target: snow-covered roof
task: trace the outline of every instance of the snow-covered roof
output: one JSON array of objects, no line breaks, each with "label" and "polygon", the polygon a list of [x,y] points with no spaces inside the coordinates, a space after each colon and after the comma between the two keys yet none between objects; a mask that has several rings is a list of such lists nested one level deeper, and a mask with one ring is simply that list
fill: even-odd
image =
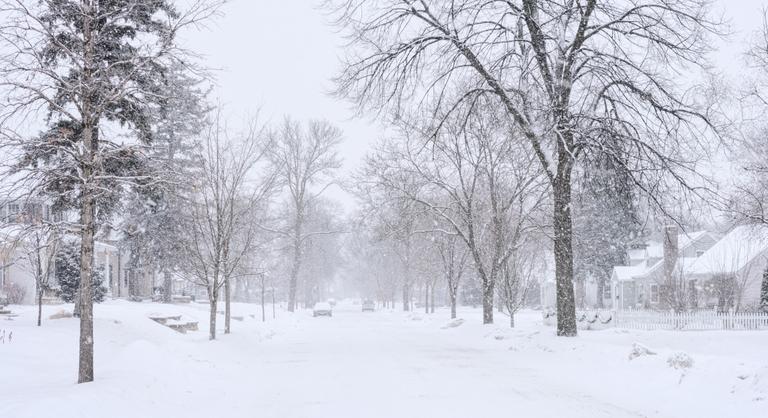
[{"label": "snow-covered roof", "polygon": [[[659,258],[664,258],[664,252],[663,243],[660,241],[650,240],[645,242],[645,248],[632,249],[628,251],[628,253],[630,260],[639,260]],[[682,233],[678,234],[678,251],[684,251],[689,246],[708,234],[708,232],[703,230],[687,233]]]},{"label": "snow-covered roof", "polygon": [[755,258],[768,250],[768,227],[753,225],[743,225],[733,229],[712,247],[699,257],[689,270],[690,274],[704,275],[730,273],[738,272]]},{"label": "snow-covered roof", "polygon": [[633,266],[614,266],[613,276],[615,280],[622,281],[629,281],[638,276],[643,274],[647,268],[645,264],[641,264]]}]

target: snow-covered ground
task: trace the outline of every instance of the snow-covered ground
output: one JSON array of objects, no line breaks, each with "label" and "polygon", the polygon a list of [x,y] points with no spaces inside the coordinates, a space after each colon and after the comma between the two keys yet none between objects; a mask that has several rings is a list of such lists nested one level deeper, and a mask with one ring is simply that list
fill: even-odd
[{"label": "snow-covered ground", "polygon": [[[768,410],[768,332],[629,332],[620,330],[582,331],[578,338],[559,338],[541,324],[538,312],[521,313],[516,330],[479,324],[480,312],[461,310],[462,324],[450,327],[445,310],[434,314],[387,312],[362,313],[354,304],[338,306],[332,318],[312,318],[309,310],[292,315],[278,311],[278,320],[261,323],[259,306],[235,305],[234,314],[244,316],[244,321],[233,321],[233,333],[207,342],[206,305],[169,305],[110,301],[96,306],[96,382],[76,386],[77,348],[77,319],[45,320],[42,328],[34,327],[34,307],[10,307],[21,316],[0,322],[0,332],[13,333],[13,341],[0,344],[0,417],[216,417],[461,417],[494,416],[539,417],[765,417]],[[177,315],[200,321],[200,331],[181,334],[147,319],[154,314]],[[682,351],[694,361],[688,369],[672,368],[668,359]],[[628,359],[636,342],[656,353]],[[45,318],[71,306],[46,306]]]}]

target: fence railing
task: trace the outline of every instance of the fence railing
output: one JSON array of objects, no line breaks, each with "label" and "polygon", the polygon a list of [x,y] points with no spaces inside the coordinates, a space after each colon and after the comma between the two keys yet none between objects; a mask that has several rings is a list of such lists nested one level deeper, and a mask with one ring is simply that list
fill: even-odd
[{"label": "fence railing", "polygon": [[[681,313],[658,311],[630,310],[610,311],[604,310],[577,311],[577,323],[580,329],[605,329],[610,327],[643,330],[768,330],[768,313],[758,312],[725,312],[707,311],[685,312]],[[544,324],[551,325],[556,324],[556,313],[550,312],[543,312]]]}]

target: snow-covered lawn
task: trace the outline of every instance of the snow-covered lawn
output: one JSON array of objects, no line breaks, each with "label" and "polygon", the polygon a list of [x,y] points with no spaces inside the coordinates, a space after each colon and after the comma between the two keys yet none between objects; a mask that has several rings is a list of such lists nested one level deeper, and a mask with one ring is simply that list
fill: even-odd
[{"label": "snow-covered lawn", "polygon": [[[312,318],[310,310],[291,315],[278,311],[278,320],[261,323],[259,306],[235,305],[234,314],[245,316],[244,321],[233,321],[233,333],[207,342],[206,305],[170,305],[110,301],[96,306],[96,382],[76,386],[77,350],[77,319],[45,320],[42,328],[34,327],[34,307],[10,307],[20,316],[11,321],[0,320],[0,331],[13,332],[13,340],[0,345],[0,417],[298,417],[565,417],[765,417],[768,410],[768,332],[670,332],[582,331],[578,338],[557,338],[534,311],[521,314],[515,331],[501,325],[481,326],[479,311],[462,310],[463,324],[449,327],[446,310],[435,314],[388,312],[361,313],[359,306],[339,304],[332,317]],[[200,330],[182,335],[147,318],[156,315],[178,315],[200,322]],[[636,342],[656,354],[628,359]],[[45,318],[71,306],[46,306]],[[679,367],[692,358],[690,368],[673,368],[668,359]]]}]

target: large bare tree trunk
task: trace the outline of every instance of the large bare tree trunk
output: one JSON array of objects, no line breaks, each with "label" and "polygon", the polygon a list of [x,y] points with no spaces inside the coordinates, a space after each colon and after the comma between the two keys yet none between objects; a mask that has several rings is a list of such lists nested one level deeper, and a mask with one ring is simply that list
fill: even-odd
[{"label": "large bare tree trunk", "polygon": [[555,180],[553,185],[554,201],[554,247],[556,274],[557,336],[577,336],[577,331],[575,316],[575,305],[573,283],[572,217],[570,208],[571,200],[571,191],[570,174],[561,172]]}]

